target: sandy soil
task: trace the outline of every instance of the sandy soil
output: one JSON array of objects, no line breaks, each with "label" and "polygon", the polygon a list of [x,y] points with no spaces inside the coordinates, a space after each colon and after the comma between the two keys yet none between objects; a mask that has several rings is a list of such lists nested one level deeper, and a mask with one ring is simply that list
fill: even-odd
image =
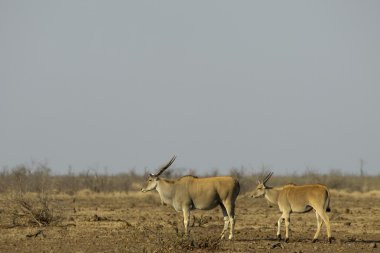
[{"label": "sandy soil", "polygon": [[[290,243],[278,242],[276,238],[276,222],[280,215],[277,207],[269,207],[265,199],[253,199],[246,194],[238,198],[236,210],[237,218],[235,237],[233,241],[223,240],[218,240],[223,224],[221,212],[218,208],[210,211],[193,211],[191,215],[191,232],[190,237],[183,237],[182,215],[170,207],[161,205],[157,193],[132,193],[96,194],[88,192],[81,192],[74,196],[58,195],[54,196],[54,203],[59,204],[58,210],[63,219],[58,225],[43,227],[20,226],[9,228],[9,222],[5,216],[6,210],[0,207],[0,252],[189,252],[330,252],[380,252],[380,194],[376,192],[363,194],[332,191],[331,207],[332,211],[329,215],[331,219],[332,234],[336,239],[332,244],[328,244],[325,227],[323,226],[318,243],[311,242],[316,229],[315,213],[311,212],[304,214],[292,214],[291,220]],[[2,197],[1,203],[2,207],[8,204]]]}]

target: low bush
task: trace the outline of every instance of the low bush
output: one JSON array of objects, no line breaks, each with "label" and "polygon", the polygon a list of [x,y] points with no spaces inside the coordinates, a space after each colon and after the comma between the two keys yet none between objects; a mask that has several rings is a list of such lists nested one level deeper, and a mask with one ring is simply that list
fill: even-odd
[{"label": "low bush", "polygon": [[4,213],[8,221],[8,227],[23,226],[36,226],[40,227],[57,225],[62,219],[59,209],[53,206],[53,202],[48,194],[43,193],[35,194],[25,194],[20,192],[18,193],[9,193],[5,201]]}]

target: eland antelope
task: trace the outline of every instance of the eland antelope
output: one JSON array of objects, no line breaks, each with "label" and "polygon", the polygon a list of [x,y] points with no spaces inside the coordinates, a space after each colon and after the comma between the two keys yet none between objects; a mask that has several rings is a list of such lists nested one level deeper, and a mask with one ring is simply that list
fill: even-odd
[{"label": "eland antelope", "polygon": [[199,178],[192,176],[185,176],[174,180],[162,178],[160,176],[174,161],[177,156],[174,156],[166,165],[162,166],[156,174],[149,174],[146,187],[141,189],[142,192],[157,190],[163,203],[173,206],[175,210],[179,212],[182,211],[185,230],[185,234],[188,235],[189,229],[190,210],[196,209],[205,210],[209,210],[214,208],[219,205],[221,207],[224,218],[224,226],[221,235],[221,239],[223,239],[226,231],[230,227],[229,239],[233,238],[235,219],[235,202],[240,190],[239,182],[234,178],[227,176]]},{"label": "eland antelope", "polygon": [[289,231],[290,215],[292,212],[299,213],[304,213],[314,209],[317,221],[317,229],[312,242],[316,242],[323,222],[325,222],[327,230],[327,234],[329,243],[332,241],[329,218],[326,212],[330,211],[329,202],[330,204],[330,194],[328,188],[324,185],[320,184],[300,185],[290,184],[280,187],[273,188],[266,185],[267,182],[273,174],[272,172],[266,176],[262,182],[258,180],[258,185],[253,193],[252,197],[256,198],[264,196],[268,201],[279,206],[279,208],[282,214],[277,223],[278,226],[277,231],[277,236],[280,241],[281,237],[280,229],[281,225],[281,221],[284,220],[286,229],[285,240],[287,243],[289,240]]}]

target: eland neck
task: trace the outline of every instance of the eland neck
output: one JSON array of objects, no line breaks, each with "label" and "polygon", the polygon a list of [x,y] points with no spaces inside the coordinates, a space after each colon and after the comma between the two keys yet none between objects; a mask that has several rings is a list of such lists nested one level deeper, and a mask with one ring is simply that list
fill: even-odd
[{"label": "eland neck", "polygon": [[265,191],[265,198],[270,202],[274,204],[277,204],[278,200],[279,192],[280,189],[272,188],[267,188]]},{"label": "eland neck", "polygon": [[160,196],[161,200],[163,203],[172,205],[174,194],[175,190],[174,181],[172,180],[161,178],[158,182],[156,189]]}]

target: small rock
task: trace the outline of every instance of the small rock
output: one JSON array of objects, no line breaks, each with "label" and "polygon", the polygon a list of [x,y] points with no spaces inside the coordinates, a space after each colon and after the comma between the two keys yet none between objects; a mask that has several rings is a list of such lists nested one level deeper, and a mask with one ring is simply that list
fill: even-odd
[{"label": "small rock", "polygon": [[377,244],[375,243],[371,243],[370,246],[370,248],[377,248]]},{"label": "small rock", "polygon": [[344,225],[346,226],[350,226],[351,224],[351,222],[345,222]]}]

